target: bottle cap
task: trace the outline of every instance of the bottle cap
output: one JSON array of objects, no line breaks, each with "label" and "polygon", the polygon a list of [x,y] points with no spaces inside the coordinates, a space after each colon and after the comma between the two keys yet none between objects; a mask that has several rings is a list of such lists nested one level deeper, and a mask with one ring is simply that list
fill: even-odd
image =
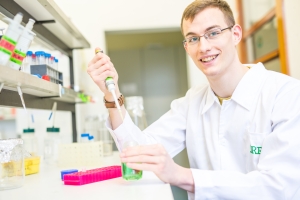
[{"label": "bottle cap", "polygon": [[26,55],[28,56],[32,56],[33,52],[31,51],[27,51]]},{"label": "bottle cap", "polygon": [[89,137],[89,133],[83,133],[82,132],[81,137]]},{"label": "bottle cap", "polygon": [[54,133],[59,133],[60,129],[61,128],[52,127],[48,127],[47,130],[47,132]]},{"label": "bottle cap", "polygon": [[29,129],[23,129],[23,133],[34,133],[36,131],[33,129],[27,128]]},{"label": "bottle cap", "polygon": [[47,53],[45,53],[45,57],[48,58],[52,57],[51,56],[51,54]]},{"label": "bottle cap", "polygon": [[20,12],[15,15],[13,20],[19,23],[21,23],[23,16],[24,15]]},{"label": "bottle cap", "polygon": [[26,29],[31,30],[32,30],[33,26],[33,25],[35,22],[36,21],[30,18],[28,22],[25,27]]}]

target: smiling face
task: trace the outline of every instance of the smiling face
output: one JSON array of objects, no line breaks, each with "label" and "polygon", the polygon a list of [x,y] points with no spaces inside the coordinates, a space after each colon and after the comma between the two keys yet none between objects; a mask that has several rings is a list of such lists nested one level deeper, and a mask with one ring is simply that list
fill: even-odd
[{"label": "smiling face", "polygon": [[202,36],[206,33],[215,28],[223,29],[233,25],[233,28],[230,28],[223,31],[215,38],[211,39],[207,39],[204,37],[200,37],[200,41],[192,45],[186,42],[185,48],[187,52],[191,57],[199,69],[206,75],[209,80],[219,78],[223,75],[231,72],[230,68],[232,69],[240,63],[237,54],[235,46],[238,44],[241,38],[241,29],[239,25],[229,24],[226,23],[224,15],[221,10],[217,8],[209,7],[198,13],[192,21],[190,19],[186,20],[183,20],[182,28],[183,32],[185,38],[190,38],[194,36]]}]

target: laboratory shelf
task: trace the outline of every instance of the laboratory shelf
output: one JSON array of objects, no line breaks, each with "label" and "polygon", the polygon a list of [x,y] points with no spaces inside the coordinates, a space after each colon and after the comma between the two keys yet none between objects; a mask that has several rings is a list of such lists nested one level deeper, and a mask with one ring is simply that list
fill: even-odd
[{"label": "laboratory shelf", "polygon": [[75,90],[67,88],[60,86],[62,85],[59,85],[61,93],[61,96],[54,98],[53,99],[64,102],[75,103],[80,103],[82,102],[80,98],[78,96],[79,93],[74,91]]},{"label": "laboratory shelf", "polygon": [[53,23],[43,23],[43,26],[47,28],[51,32],[59,38],[61,38],[68,47],[72,49],[77,48],[87,48],[90,46],[86,39],[83,36],[75,26],[70,20],[57,5],[54,0],[31,0],[29,4],[27,0],[14,0],[18,4],[34,17],[37,21],[53,21]]},{"label": "laboratory shelf", "polygon": [[9,90],[17,92],[17,86],[20,86],[22,93],[32,95],[38,97],[48,98],[52,98],[56,100],[65,102],[74,103],[80,102],[80,99],[78,97],[78,93],[71,89],[63,87],[61,85],[50,82],[20,71],[18,71],[8,67],[0,65],[0,83],[4,83],[3,89]]},{"label": "laboratory shelf", "polygon": [[6,89],[10,90],[17,91],[17,86],[21,86],[20,87],[23,93],[28,94],[29,94],[40,97],[55,97],[60,96],[59,85],[52,83],[25,73],[20,71],[18,71],[8,67],[0,65],[0,83],[4,83],[4,89]]},{"label": "laboratory shelf", "polygon": [[63,12],[55,2],[54,0],[30,0],[30,2],[27,0],[16,0],[12,1],[4,0],[0,0],[0,11],[4,15],[0,15],[0,17],[5,16],[11,18],[19,12],[23,13],[23,24],[24,26],[30,17],[36,21],[33,28],[33,32],[36,33],[36,37],[49,45],[54,49],[59,50],[72,57],[72,50],[75,49],[89,48],[90,45],[86,38],[82,35],[78,29],[71,21]]},{"label": "laboratory shelf", "polygon": [[[55,0],[0,0],[0,20],[5,17],[12,18],[19,12],[23,13],[23,25],[31,18],[36,21],[32,30],[36,34],[35,41],[41,43],[51,50],[58,50],[62,53],[68,56],[70,65],[70,84],[74,86],[73,57],[73,50],[76,49],[89,48],[90,44],[71,21],[63,12],[55,2]],[[26,74],[4,66],[0,66],[0,84],[4,82],[4,87],[0,94],[0,106],[17,107],[22,107],[21,101],[17,91],[17,86],[20,86],[22,91],[26,107],[36,109],[52,109],[53,103],[57,101],[57,110],[68,111],[72,113],[72,117],[73,142],[77,142],[76,119],[76,103],[82,102],[80,98],[78,98],[78,93],[71,89],[63,87],[60,85],[43,80],[28,74]]]}]

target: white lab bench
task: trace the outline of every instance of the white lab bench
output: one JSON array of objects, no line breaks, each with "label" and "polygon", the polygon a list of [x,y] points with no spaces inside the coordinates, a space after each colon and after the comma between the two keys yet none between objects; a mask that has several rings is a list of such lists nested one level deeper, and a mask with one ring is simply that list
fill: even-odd
[{"label": "white lab bench", "polygon": [[[42,163],[40,167],[40,173],[25,176],[25,183],[22,187],[14,189],[0,191],[0,200],[97,200],[101,199],[106,200],[154,200],[174,200],[170,185],[162,182],[151,172],[144,171],[142,179],[137,181],[127,181],[122,179],[122,177],[80,186],[74,186],[64,185],[60,178],[60,172],[62,169],[55,166],[46,165]],[[116,160],[117,153],[110,157],[107,157],[105,165],[120,165],[120,161]]]}]

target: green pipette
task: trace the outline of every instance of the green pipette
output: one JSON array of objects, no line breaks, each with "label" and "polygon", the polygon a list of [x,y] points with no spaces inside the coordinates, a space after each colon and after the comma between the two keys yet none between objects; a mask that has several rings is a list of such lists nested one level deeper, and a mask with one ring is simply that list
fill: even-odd
[{"label": "green pipette", "polygon": [[[109,92],[111,92],[112,95],[115,102],[117,108],[119,112],[120,116],[123,122],[123,117],[120,105],[119,104],[118,100],[116,96],[115,89],[115,84],[112,77],[108,77],[105,79],[105,83],[107,88]],[[95,55],[96,54],[100,52],[103,53],[103,51],[99,49],[96,49],[95,51]]]}]

